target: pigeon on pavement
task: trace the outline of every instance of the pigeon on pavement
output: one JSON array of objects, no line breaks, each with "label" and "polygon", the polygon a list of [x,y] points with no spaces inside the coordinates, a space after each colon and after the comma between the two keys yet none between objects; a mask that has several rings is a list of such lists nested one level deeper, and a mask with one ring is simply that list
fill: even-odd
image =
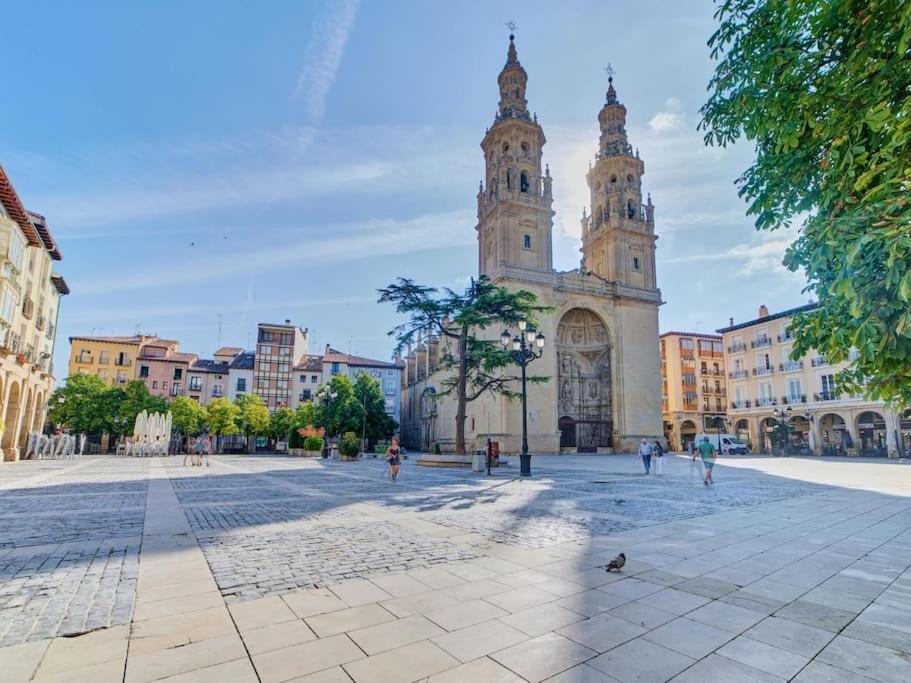
[{"label": "pigeon on pavement", "polygon": [[607,572],[608,571],[615,570],[619,572],[621,568],[625,565],[626,559],[625,553],[621,553],[608,563],[605,568]]}]

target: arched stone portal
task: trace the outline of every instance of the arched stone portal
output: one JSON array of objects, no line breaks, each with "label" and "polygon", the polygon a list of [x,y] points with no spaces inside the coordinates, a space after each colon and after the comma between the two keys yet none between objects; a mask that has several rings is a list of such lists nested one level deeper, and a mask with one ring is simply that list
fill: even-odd
[{"label": "arched stone portal", "polygon": [[[563,315],[558,324],[556,346],[558,362],[558,413],[561,417],[561,442],[566,443],[573,441],[578,452],[596,452],[598,448],[613,446],[613,413],[611,383],[611,347],[608,331],[603,321],[589,309],[573,308]],[[574,426],[574,438],[565,432],[570,426]]]},{"label": "arched stone portal", "polygon": [[20,395],[20,388],[18,382],[12,382],[9,389],[4,420],[4,424],[5,428],[2,439],[2,447],[6,458],[15,459],[9,451],[15,452],[14,445],[15,447],[17,420],[19,411]]}]

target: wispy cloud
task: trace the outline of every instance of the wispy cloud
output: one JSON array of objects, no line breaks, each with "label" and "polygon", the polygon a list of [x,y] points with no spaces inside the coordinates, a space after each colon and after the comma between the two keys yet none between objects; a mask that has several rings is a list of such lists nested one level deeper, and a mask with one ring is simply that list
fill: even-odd
[{"label": "wispy cloud", "polygon": [[146,269],[107,274],[102,278],[83,282],[78,289],[83,294],[96,294],[110,291],[112,282],[117,282],[118,291],[162,286],[162,272],[168,272],[167,281],[170,286],[217,280],[267,270],[273,273],[300,266],[318,257],[319,265],[369,258],[414,253],[427,250],[470,245],[476,241],[472,227],[476,218],[472,211],[460,211],[424,215],[411,219],[375,219],[342,226],[324,226],[323,233],[333,236],[290,240],[268,248],[239,250],[234,248],[222,254],[209,253],[204,261],[189,253],[185,260],[150,264]]},{"label": "wispy cloud", "polygon": [[682,116],[678,113],[673,112],[659,111],[651,118],[648,125],[655,132],[661,132],[680,129],[683,125],[684,120]]},{"label": "wispy cloud", "polygon": [[335,80],[350,36],[354,25],[358,6],[357,0],[332,0],[324,4],[321,16],[315,21],[299,75],[292,94],[292,100],[302,100],[309,123],[319,124],[325,112],[327,96]]}]

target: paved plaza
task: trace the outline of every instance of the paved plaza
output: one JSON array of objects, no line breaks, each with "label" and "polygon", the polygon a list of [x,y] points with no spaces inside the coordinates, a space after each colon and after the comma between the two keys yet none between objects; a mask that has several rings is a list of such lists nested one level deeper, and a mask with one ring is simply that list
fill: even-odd
[{"label": "paved plaza", "polygon": [[[183,467],[180,459],[95,457],[68,461],[22,462],[0,466],[0,681],[24,681],[358,681],[560,681],[911,681],[911,465],[893,461],[740,457],[723,459],[716,469],[717,485],[707,490],[686,457],[667,456],[664,476],[645,476],[634,456],[534,457],[534,479],[515,479],[517,461],[489,478],[466,471],[422,468],[405,461],[399,482],[390,482],[381,461],[340,462],[271,456],[218,456],[209,468]],[[607,573],[601,567],[622,550],[629,560],[621,573]]]}]

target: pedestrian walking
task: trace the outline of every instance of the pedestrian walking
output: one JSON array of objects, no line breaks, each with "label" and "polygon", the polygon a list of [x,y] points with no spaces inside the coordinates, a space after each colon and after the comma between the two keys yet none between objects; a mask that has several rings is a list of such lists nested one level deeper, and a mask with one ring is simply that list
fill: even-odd
[{"label": "pedestrian walking", "polygon": [[387,459],[390,469],[390,475],[393,482],[396,481],[399,472],[401,459],[401,451],[398,439],[393,437],[390,447],[386,450]]},{"label": "pedestrian walking", "polygon": [[191,466],[195,465],[195,454],[199,446],[200,437],[198,436],[188,443],[183,461],[183,466],[187,466],[188,459]]},{"label": "pedestrian walking", "polygon": [[[210,455],[213,445],[210,436],[206,435],[203,440],[201,454],[205,459],[206,466],[209,467],[210,465]],[[199,465],[202,466],[202,460],[200,457]]]},{"label": "pedestrian walking", "polygon": [[663,475],[664,457],[664,450],[659,440],[656,439],[654,443],[655,467],[655,471],[656,475]]},{"label": "pedestrian walking", "polygon": [[712,473],[716,458],[715,448],[711,443],[708,437],[703,437],[703,441],[698,448],[699,454],[701,458],[705,472],[703,482],[706,487],[713,485]]},{"label": "pedestrian walking", "polygon": [[642,460],[646,475],[650,474],[651,464],[651,460],[653,452],[653,447],[646,438],[643,438],[640,445],[638,453]]}]

